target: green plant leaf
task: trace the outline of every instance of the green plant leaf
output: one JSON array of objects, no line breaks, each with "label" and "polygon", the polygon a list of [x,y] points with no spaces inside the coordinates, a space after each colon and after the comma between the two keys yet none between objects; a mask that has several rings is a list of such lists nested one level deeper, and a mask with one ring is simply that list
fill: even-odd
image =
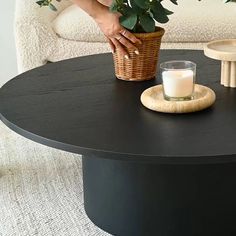
[{"label": "green plant leaf", "polygon": [[141,16],[140,17],[140,23],[142,27],[145,31],[146,32],[154,32],[155,30],[155,22],[152,17],[148,14],[146,14]]},{"label": "green plant leaf", "polygon": [[45,0],[40,0],[42,1],[37,1],[36,3],[41,6],[43,5],[44,1]]},{"label": "green plant leaf", "polygon": [[50,9],[54,11],[57,11],[57,9],[54,5],[50,3],[49,6]]},{"label": "green plant leaf", "polygon": [[163,7],[161,3],[157,1],[153,1],[151,5],[151,11],[155,20],[160,23],[167,23],[169,20],[168,16],[166,15],[168,15],[165,8]]},{"label": "green plant leaf", "polygon": [[172,15],[174,12],[171,11],[165,8],[164,7],[166,15]]},{"label": "green plant leaf", "polygon": [[150,2],[145,0],[134,0],[137,5],[138,6],[143,9],[148,9],[150,4]]},{"label": "green plant leaf", "polygon": [[111,12],[118,12],[119,5],[118,5],[116,1],[113,1],[109,8]]},{"label": "green plant leaf", "polygon": [[121,11],[119,11],[123,14],[121,15],[127,15],[125,16],[131,15],[135,15],[136,13],[136,11],[134,9],[127,5],[124,5]]},{"label": "green plant leaf", "polygon": [[39,7],[45,6],[49,6],[49,4],[50,4],[48,0],[42,0],[35,2],[39,5],[41,6]]},{"label": "green plant leaf", "polygon": [[138,6],[136,2],[134,1],[136,0],[130,0],[130,4],[134,12],[138,13],[136,14],[141,14],[145,13],[146,10]]},{"label": "green plant leaf", "polygon": [[178,5],[178,1],[177,3],[178,0],[170,0],[173,4]]},{"label": "green plant leaf", "polygon": [[120,21],[121,25],[128,29],[132,30],[136,24],[137,22],[137,15],[135,14],[131,14],[133,15],[124,15],[120,17]]}]

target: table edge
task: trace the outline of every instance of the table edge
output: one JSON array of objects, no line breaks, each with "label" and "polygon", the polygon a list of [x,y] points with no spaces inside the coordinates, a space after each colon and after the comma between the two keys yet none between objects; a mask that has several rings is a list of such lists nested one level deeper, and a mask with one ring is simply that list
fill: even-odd
[{"label": "table edge", "polygon": [[236,154],[213,156],[190,156],[192,157],[184,156],[159,156],[139,154],[121,153],[95,149],[76,146],[69,144],[63,143],[40,136],[25,130],[19,127],[8,120],[0,113],[0,120],[10,129],[16,133],[30,140],[43,145],[60,150],[80,155],[87,156],[92,156],[95,158],[101,158],[105,159],[121,161],[136,162],[167,165],[185,165],[208,164],[223,164],[236,162]]}]

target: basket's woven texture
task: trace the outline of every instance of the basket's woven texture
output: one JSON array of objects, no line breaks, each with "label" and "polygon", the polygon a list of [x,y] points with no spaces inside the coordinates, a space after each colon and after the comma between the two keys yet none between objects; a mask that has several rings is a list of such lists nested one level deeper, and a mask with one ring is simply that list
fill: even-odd
[{"label": "basket's woven texture", "polygon": [[140,54],[136,55],[133,51],[129,50],[130,59],[125,59],[122,55],[118,49],[114,54],[115,73],[117,78],[119,79],[131,81],[139,81],[148,80],[154,78],[157,72],[157,65],[160,48],[161,43],[161,39],[165,31],[161,28],[157,26],[156,32],[150,33],[139,33],[134,35],[142,41],[142,45],[136,45],[138,49]]}]

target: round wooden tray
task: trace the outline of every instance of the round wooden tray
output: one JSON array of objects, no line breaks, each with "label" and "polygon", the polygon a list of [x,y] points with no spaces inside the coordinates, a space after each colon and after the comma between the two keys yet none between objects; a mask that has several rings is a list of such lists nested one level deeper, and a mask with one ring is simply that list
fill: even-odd
[{"label": "round wooden tray", "polygon": [[214,104],[216,97],[214,91],[207,87],[200,85],[196,84],[195,87],[194,99],[187,101],[168,101],[164,99],[162,85],[159,85],[151,87],[147,89],[142,93],[141,97],[141,101],[144,106],[151,110],[159,112],[168,113],[187,113],[200,111],[209,107]]}]

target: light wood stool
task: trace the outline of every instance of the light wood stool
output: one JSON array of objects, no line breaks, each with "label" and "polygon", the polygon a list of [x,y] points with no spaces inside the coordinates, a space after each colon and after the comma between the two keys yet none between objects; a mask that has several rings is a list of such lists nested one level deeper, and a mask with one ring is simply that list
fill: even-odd
[{"label": "light wood stool", "polygon": [[213,59],[220,60],[221,60],[221,84],[225,86],[226,87],[236,88],[236,39],[227,39],[225,40],[221,40],[213,41],[209,43],[205,46],[204,51],[205,55]]}]

